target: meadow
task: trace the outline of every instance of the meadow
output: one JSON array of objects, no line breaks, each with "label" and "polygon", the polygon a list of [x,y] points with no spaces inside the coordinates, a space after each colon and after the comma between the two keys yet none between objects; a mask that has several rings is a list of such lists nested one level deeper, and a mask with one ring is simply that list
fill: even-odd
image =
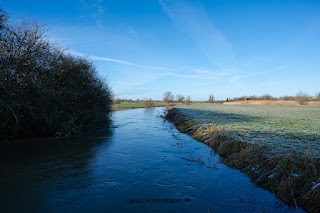
[{"label": "meadow", "polygon": [[206,126],[214,126],[224,132],[227,132],[229,136],[239,140],[251,143],[258,143],[272,147],[274,152],[287,152],[292,150],[302,152],[307,150],[320,151],[320,106],[279,106],[233,105],[211,104],[196,104],[188,106],[180,106],[181,112],[191,119]]}]

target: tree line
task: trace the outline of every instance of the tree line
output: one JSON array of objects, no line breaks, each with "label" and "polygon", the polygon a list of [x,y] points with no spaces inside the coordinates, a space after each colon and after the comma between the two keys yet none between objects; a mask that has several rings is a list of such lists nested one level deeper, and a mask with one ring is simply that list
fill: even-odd
[{"label": "tree line", "polygon": [[75,135],[91,130],[104,127],[109,124],[112,98],[111,90],[103,79],[99,76],[93,63],[82,57],[75,57],[65,53],[63,49],[52,43],[46,35],[45,25],[41,25],[34,21],[29,22],[23,20],[15,21],[11,20],[4,11],[0,8],[0,120],[0,140],[5,140],[19,138],[41,136],[50,136],[67,137]]},{"label": "tree line", "polygon": [[163,102],[166,103],[181,103],[190,104],[192,103],[191,98],[190,96],[185,97],[184,95],[178,94],[177,93],[176,97],[174,96],[172,92],[168,91],[163,94]]},{"label": "tree line", "polygon": [[308,94],[305,92],[300,91],[294,96],[283,96],[278,98],[273,96],[269,94],[265,94],[261,96],[251,95],[253,96],[245,96],[232,98],[228,98],[227,97],[226,102],[231,101],[250,100],[278,100],[295,101],[302,105],[309,101],[320,101],[320,93],[316,93],[315,96],[312,96]]},{"label": "tree line", "polygon": [[192,103],[190,95],[185,97],[184,95],[178,94],[175,96],[172,92],[168,91],[163,94],[163,99],[161,100],[152,100],[151,98],[147,99],[134,99],[136,100],[128,99],[121,99],[119,98],[114,100],[113,102],[114,104],[129,103],[143,103],[148,102],[161,103],[161,102],[169,104],[179,103],[183,103],[190,104]]}]

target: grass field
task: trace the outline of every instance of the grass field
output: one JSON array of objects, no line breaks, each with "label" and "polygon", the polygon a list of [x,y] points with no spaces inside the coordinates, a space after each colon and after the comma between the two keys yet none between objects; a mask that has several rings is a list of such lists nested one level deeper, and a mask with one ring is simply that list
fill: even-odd
[{"label": "grass field", "polygon": [[142,103],[122,103],[120,104],[112,104],[112,109],[121,109],[125,108],[123,109],[131,108],[135,108],[144,107],[144,104]]},{"label": "grass field", "polygon": [[[145,106],[145,104],[143,103],[122,103],[118,104],[112,104],[112,110],[118,110],[129,109],[140,108],[144,108]],[[155,103],[156,108],[157,107],[162,106],[168,106],[168,104],[164,103]]]},{"label": "grass field", "polygon": [[320,106],[265,106],[243,105],[202,104],[197,104],[189,106],[181,106],[180,109],[185,115],[192,119],[205,125],[214,125],[238,140],[246,141],[250,143],[260,143],[273,147],[275,151],[280,152],[292,149],[303,152],[308,149],[311,149],[317,152],[320,151]]}]

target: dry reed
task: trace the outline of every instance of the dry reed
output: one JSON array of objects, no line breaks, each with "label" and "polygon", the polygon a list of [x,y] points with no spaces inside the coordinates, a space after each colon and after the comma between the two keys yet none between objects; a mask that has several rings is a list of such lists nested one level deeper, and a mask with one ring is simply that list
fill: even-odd
[{"label": "dry reed", "polygon": [[[229,102],[225,102],[222,104],[229,105],[270,105],[287,106],[300,106],[300,104],[299,103],[295,101],[279,100],[248,100],[246,101],[239,101]],[[309,102],[308,102],[304,105],[311,106],[320,106],[320,101],[311,101]]]}]

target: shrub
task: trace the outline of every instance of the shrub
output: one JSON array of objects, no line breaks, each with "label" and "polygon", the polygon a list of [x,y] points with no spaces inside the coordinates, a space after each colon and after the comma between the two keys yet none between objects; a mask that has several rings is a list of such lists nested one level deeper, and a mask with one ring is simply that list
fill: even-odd
[{"label": "shrub", "polygon": [[8,139],[25,137],[44,136],[72,136],[90,130],[105,127],[109,122],[109,116],[112,99],[112,96],[107,84],[99,77],[93,64],[84,58],[70,56],[64,53],[61,49],[49,42],[45,35],[44,26],[34,22],[21,21],[10,25],[6,25],[1,30],[1,36],[0,49],[3,51],[0,56],[0,139]]},{"label": "shrub", "polygon": [[188,96],[187,95],[185,103],[188,105],[190,105],[192,103],[191,98],[192,97]]},{"label": "shrub", "polygon": [[149,100],[144,101],[144,106],[147,108],[155,107],[155,103],[151,100],[153,99],[149,99]]},{"label": "shrub", "polygon": [[277,99],[272,96],[272,95],[265,93],[267,94],[261,95],[263,96],[258,97],[258,100],[275,100]]},{"label": "shrub", "polygon": [[176,97],[177,102],[180,103],[184,103],[185,99],[185,97],[183,95],[177,94]]},{"label": "shrub", "polygon": [[121,102],[121,100],[119,99],[115,99],[113,102],[113,104],[120,104]]},{"label": "shrub", "polygon": [[166,92],[162,95],[164,95],[163,102],[168,103],[172,103],[174,99],[174,98],[173,94],[169,91],[167,92]]},{"label": "shrub", "polygon": [[304,105],[309,101],[310,101],[310,96],[306,93],[301,91],[297,93],[295,97],[295,102],[296,100],[299,104]]},{"label": "shrub", "polygon": [[295,100],[295,97],[293,96],[284,96],[279,99],[281,100]]},{"label": "shrub", "polygon": [[209,97],[208,102],[210,103],[214,103],[215,100],[214,95],[211,94]]}]

